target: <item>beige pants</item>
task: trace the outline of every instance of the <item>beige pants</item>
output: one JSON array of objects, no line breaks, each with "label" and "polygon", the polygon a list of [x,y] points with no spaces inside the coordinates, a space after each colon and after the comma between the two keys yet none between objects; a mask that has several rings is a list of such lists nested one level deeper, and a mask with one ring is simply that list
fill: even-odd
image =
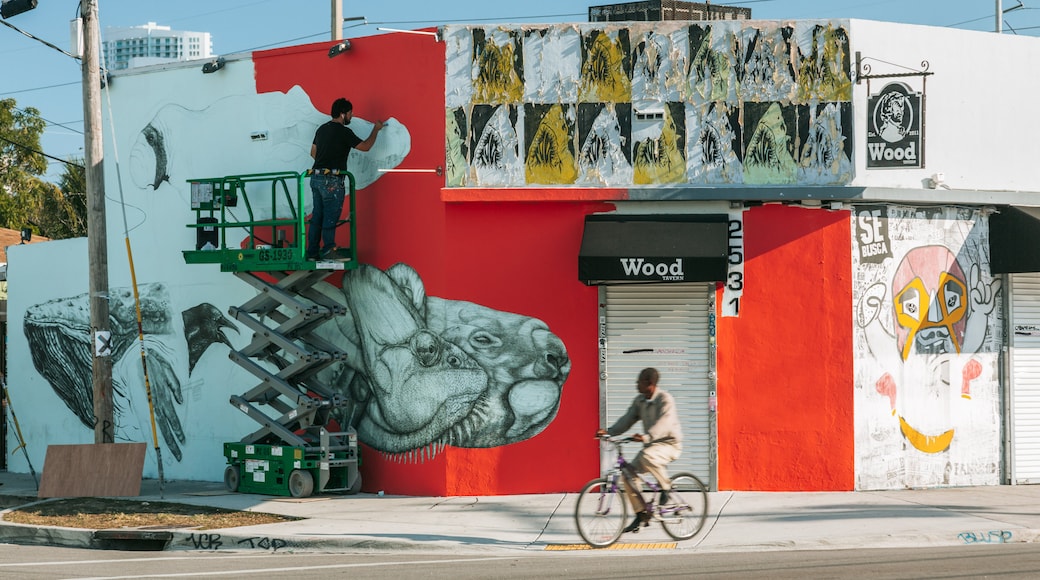
[{"label": "beige pants", "polygon": [[679,457],[681,453],[681,446],[661,443],[650,445],[642,449],[629,464],[627,469],[623,470],[626,494],[634,511],[638,513],[646,510],[645,502],[642,495],[638,474],[649,473],[655,478],[663,490],[670,490],[670,477],[667,471],[667,465]]}]

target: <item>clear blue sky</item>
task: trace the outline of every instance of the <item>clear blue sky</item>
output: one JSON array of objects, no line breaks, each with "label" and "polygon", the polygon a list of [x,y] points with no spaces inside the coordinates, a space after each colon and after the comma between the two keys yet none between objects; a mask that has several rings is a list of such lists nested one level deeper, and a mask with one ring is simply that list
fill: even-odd
[{"label": "clear blue sky", "polygon": [[[154,22],[180,30],[210,32],[215,54],[223,54],[328,40],[330,36],[332,0],[98,0],[102,37],[107,26],[124,27]],[[56,157],[83,156],[81,71],[80,62],[0,24],[0,98],[15,98],[20,108],[35,107],[49,123],[42,141],[43,151]],[[346,38],[379,34],[377,27],[411,29],[450,23],[544,22],[586,21],[589,6],[613,3],[600,0],[526,0],[513,4],[483,0],[387,0],[369,3],[341,0],[343,17],[364,16],[369,24],[345,23],[343,33]],[[856,18],[950,27],[991,32],[995,24],[996,0],[755,0],[719,3],[750,7],[754,19]],[[8,23],[68,51],[70,20],[76,17],[79,0],[39,0],[37,9],[9,18]],[[1040,35],[1040,0],[1022,0],[1023,8],[1005,13],[1004,34]],[[56,182],[62,164],[51,161],[47,178]],[[1001,0],[1004,10],[1016,6],[1020,0]]]}]

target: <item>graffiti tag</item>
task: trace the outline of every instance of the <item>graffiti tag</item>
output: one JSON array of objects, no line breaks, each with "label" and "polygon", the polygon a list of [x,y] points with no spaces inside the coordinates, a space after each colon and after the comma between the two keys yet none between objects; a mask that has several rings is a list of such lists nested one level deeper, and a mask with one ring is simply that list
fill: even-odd
[{"label": "graffiti tag", "polygon": [[[245,548],[254,549],[260,549],[274,551],[285,548],[289,545],[288,541],[280,538],[262,537],[251,537],[235,541],[234,549],[239,549]],[[196,534],[192,533],[184,542],[191,545],[195,550],[206,550],[213,551],[232,546],[225,546],[225,543],[220,534]]]},{"label": "graffiti tag", "polygon": [[220,534],[198,534],[198,536],[193,533],[188,537],[186,541],[192,544],[195,550],[218,550],[223,544]]},{"label": "graffiti tag", "polygon": [[989,544],[994,543],[1006,543],[1010,542],[1013,536],[1012,531],[1002,530],[992,530],[987,532],[963,532],[958,534],[958,538],[962,540],[965,544],[970,544],[985,543]]},{"label": "graffiti tag", "polygon": [[275,551],[288,546],[288,542],[285,540],[277,538],[259,537],[251,537],[239,541],[236,543],[240,546],[247,543],[249,548],[254,549],[258,548],[261,549]]}]

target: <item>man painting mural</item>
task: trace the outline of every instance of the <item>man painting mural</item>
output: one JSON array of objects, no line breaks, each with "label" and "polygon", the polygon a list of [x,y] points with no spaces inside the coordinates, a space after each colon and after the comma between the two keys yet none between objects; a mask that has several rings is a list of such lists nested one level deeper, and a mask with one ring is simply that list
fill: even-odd
[{"label": "man painting mural", "polygon": [[311,178],[312,200],[312,214],[307,233],[306,257],[309,261],[321,258],[336,259],[338,250],[335,240],[335,231],[340,217],[345,196],[345,177],[350,150],[369,151],[374,144],[378,134],[385,124],[381,121],[375,121],[372,131],[366,139],[362,140],[348,127],[353,116],[352,103],[344,98],[334,100],[331,110],[332,119],[316,129],[310,153],[314,161]]}]

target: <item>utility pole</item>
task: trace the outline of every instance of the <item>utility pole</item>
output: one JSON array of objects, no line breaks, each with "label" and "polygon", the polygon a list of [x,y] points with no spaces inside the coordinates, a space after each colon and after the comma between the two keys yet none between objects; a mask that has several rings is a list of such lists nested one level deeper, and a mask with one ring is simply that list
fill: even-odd
[{"label": "utility pole", "polygon": [[84,40],[82,64],[82,80],[84,115],[85,155],[85,172],[87,204],[90,321],[92,332],[92,379],[95,422],[94,429],[94,443],[114,443],[113,400],[109,310],[109,292],[105,196],[104,190],[102,124],[100,85],[100,40],[97,0],[81,0],[80,9],[84,30]]},{"label": "utility pole", "polygon": [[342,30],[343,26],[342,9],[342,5],[341,0],[331,0],[331,40],[335,41],[342,40]]}]

